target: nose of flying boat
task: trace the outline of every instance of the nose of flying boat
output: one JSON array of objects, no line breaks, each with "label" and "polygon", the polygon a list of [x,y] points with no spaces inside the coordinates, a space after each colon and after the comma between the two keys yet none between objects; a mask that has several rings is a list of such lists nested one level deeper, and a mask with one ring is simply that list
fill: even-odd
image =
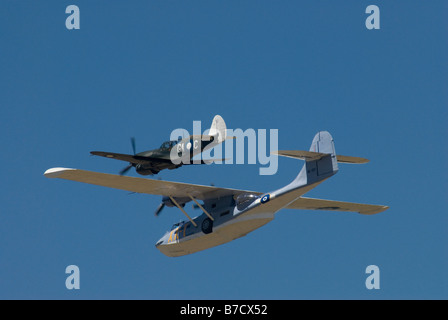
[{"label": "nose of flying boat", "polygon": [[165,236],[163,237],[156,242],[155,247],[159,249],[160,251],[160,247],[168,244],[167,238]]},{"label": "nose of flying boat", "polygon": [[158,248],[162,245],[167,244],[167,240],[168,240],[167,236],[167,232],[165,235],[156,242],[155,247]]}]

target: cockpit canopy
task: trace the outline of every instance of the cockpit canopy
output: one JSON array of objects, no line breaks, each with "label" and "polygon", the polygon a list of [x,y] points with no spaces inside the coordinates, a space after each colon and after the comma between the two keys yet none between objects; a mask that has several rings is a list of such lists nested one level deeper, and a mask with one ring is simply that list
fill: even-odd
[{"label": "cockpit canopy", "polygon": [[258,195],[254,194],[247,193],[243,193],[238,196],[236,200],[237,209],[241,211],[248,207],[251,204],[260,197]]},{"label": "cockpit canopy", "polygon": [[161,150],[169,150],[179,142],[176,141],[167,141],[163,143],[162,144],[160,147]]},{"label": "cockpit canopy", "polygon": [[170,231],[174,230],[175,229],[180,226],[182,226],[185,222],[186,221],[183,221],[176,223],[171,227]]}]

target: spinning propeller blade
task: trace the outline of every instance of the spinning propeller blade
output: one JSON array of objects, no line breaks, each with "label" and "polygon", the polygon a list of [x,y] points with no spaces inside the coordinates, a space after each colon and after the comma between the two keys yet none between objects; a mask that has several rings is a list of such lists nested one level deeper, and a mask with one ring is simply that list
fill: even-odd
[{"label": "spinning propeller blade", "polygon": [[120,171],[119,174],[122,175],[126,174],[133,166],[133,164],[131,164],[129,165]]},{"label": "spinning propeller blade", "polygon": [[[134,165],[135,164],[130,163],[130,164],[119,172],[120,175],[123,175],[127,173]],[[136,146],[135,137],[131,137],[131,144],[134,156],[135,154],[136,156]]]},{"label": "spinning propeller blade", "polygon": [[135,154],[136,156],[136,146],[135,137],[131,137],[131,144],[134,156]]},{"label": "spinning propeller blade", "polygon": [[158,216],[161,212],[165,206],[165,203],[162,202],[158,207],[155,212],[155,216]]}]

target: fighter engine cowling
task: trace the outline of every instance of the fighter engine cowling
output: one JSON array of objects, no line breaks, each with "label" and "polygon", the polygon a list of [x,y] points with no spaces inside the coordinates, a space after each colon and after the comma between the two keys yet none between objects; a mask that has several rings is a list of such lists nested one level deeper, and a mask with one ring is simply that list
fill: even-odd
[{"label": "fighter engine cowling", "polygon": [[150,169],[145,168],[140,165],[136,165],[136,172],[141,175],[152,175],[155,173]]}]

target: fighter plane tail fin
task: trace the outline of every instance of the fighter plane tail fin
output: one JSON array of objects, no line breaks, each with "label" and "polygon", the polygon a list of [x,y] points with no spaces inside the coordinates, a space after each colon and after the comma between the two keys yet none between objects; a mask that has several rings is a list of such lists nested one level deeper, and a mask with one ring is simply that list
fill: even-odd
[{"label": "fighter plane tail fin", "polygon": [[224,120],[220,115],[216,115],[213,119],[211,127],[209,131],[209,135],[213,136],[217,136],[217,142],[219,143],[223,142],[226,138],[227,134],[226,124]]}]

